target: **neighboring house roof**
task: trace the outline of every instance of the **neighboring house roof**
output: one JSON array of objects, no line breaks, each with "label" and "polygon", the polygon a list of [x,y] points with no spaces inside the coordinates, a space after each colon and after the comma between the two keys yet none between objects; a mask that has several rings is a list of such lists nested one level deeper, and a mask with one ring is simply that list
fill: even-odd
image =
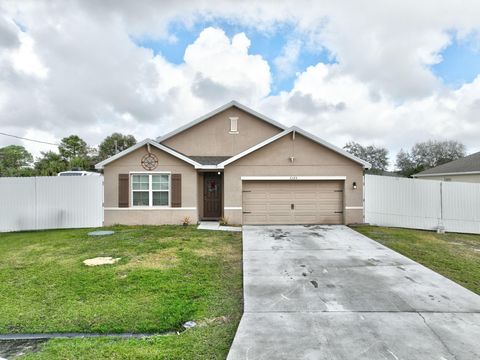
[{"label": "neighboring house roof", "polygon": [[238,154],[219,164],[218,163],[218,167],[221,168],[263,147],[271,143],[284,136],[293,132],[298,133],[311,140],[358,163],[362,165],[367,169],[371,168],[371,164],[351,154],[346,151],[335,146],[321,139],[310,133],[295,126],[293,126],[274,136]]},{"label": "neighboring house roof", "polygon": [[413,177],[433,176],[452,175],[476,174],[480,174],[480,152],[478,152],[467,156],[438,166],[421,172],[413,175]]},{"label": "neighboring house roof", "polygon": [[113,156],[95,165],[95,169],[102,169],[106,165],[134,151],[146,145],[150,145],[155,147],[194,166],[195,168],[199,168],[203,165],[194,160],[172,149],[153,140],[149,139],[146,139],[142,141]]},{"label": "neighboring house roof", "polygon": [[234,106],[258,118],[279,128],[280,129],[284,130],[286,127],[282,124],[261,114],[246,106],[241,104],[234,100],[232,100],[226,104],[186,124],[180,127],[175,130],[164,135],[156,138],[156,142],[161,142],[166,140],[194,126],[231,107]]}]

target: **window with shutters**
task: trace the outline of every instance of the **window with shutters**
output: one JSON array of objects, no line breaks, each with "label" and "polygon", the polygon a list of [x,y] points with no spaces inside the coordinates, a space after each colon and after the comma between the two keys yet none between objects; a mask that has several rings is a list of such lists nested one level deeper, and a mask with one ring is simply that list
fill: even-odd
[{"label": "window with shutters", "polygon": [[170,174],[160,173],[156,173],[152,174],[132,174],[131,178],[132,200],[132,206],[170,206],[170,189],[171,187]]}]

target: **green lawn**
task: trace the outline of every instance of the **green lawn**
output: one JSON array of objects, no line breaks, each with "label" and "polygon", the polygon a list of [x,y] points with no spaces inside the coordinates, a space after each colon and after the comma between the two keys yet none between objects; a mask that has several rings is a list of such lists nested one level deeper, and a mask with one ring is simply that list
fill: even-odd
[{"label": "green lawn", "polygon": [[434,232],[410,229],[367,226],[352,226],[353,229],[408,257],[445,276],[480,295],[480,235],[461,234],[455,233],[438,234]]},{"label": "green lawn", "polygon": [[[46,343],[40,352],[28,355],[27,358],[43,359],[68,358],[196,358],[200,353],[205,358],[224,358],[232,341],[242,310],[241,237],[239,233],[200,231],[191,226],[141,226],[135,227],[117,226],[114,235],[102,237],[90,237],[86,234],[93,229],[59,230],[0,234],[0,333],[61,332],[142,332],[155,333],[181,329],[181,324],[188,320],[194,320],[203,325],[174,336],[127,340],[107,339],[52,340]],[[92,267],[85,266],[81,261],[100,256],[109,256],[122,259],[117,264]]]}]

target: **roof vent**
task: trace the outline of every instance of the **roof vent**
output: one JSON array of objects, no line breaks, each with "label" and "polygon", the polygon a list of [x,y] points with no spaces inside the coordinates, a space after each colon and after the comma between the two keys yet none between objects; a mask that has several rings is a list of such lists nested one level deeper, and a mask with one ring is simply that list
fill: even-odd
[{"label": "roof vent", "polygon": [[229,117],[230,123],[230,129],[229,133],[232,134],[238,134],[238,117]]}]

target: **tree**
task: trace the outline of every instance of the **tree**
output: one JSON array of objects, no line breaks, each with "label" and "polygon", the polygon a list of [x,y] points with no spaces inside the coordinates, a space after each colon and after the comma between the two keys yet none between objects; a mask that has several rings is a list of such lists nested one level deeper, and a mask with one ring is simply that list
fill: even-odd
[{"label": "tree", "polygon": [[125,135],[118,133],[113,133],[113,134],[105,138],[102,142],[99,147],[98,160],[101,161],[114,155],[136,144],[136,140],[134,136],[130,135]]},{"label": "tree", "polygon": [[359,158],[368,162],[373,166],[368,172],[374,174],[380,174],[384,171],[386,171],[389,163],[388,158],[388,151],[386,148],[378,147],[371,145],[365,147],[355,142],[348,142],[344,147],[345,150]]},{"label": "tree", "polygon": [[32,155],[22,146],[16,145],[9,145],[0,149],[0,176],[31,176],[33,172],[30,166],[31,166],[33,159]]},{"label": "tree", "polygon": [[61,156],[66,160],[69,161],[77,157],[86,157],[88,153],[87,145],[85,141],[76,135],[70,135],[70,136],[63,138],[58,148]]},{"label": "tree", "polygon": [[55,176],[60,172],[68,170],[68,162],[60,155],[52,151],[47,152],[41,152],[42,157],[37,159],[35,163],[35,168],[37,175],[46,176]]},{"label": "tree", "polygon": [[89,159],[88,152],[89,150],[85,141],[76,135],[70,135],[70,136],[63,138],[58,148],[59,152],[63,159],[67,161],[71,169],[72,168],[80,168],[85,170],[89,170]]},{"label": "tree", "polygon": [[459,142],[450,140],[446,141],[438,141],[430,140],[425,142],[417,143],[411,148],[410,152],[404,151],[402,148],[397,155],[396,166],[402,175],[409,176],[427,169],[438,166],[451,161],[461,158],[465,156],[465,146]]}]

